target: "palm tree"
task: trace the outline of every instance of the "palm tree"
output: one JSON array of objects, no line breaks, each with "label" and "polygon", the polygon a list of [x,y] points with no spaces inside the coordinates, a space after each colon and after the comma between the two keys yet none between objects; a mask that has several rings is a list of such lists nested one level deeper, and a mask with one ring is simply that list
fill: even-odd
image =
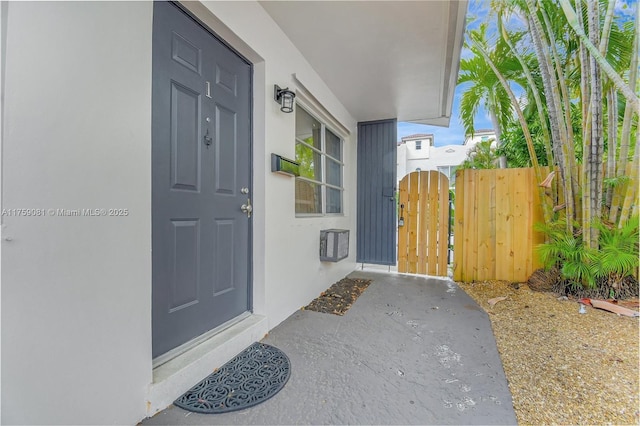
[{"label": "palm tree", "polygon": [[[559,0],[566,16],[567,20],[584,46],[589,52],[597,66],[607,77],[611,79],[617,89],[623,94],[630,106],[636,113],[640,113],[640,99],[633,89],[616,71],[598,49],[600,37],[592,37],[593,33],[593,28],[589,27],[589,35],[586,34],[585,30],[579,23],[578,16],[571,6],[569,0]],[[588,0],[589,8],[588,7],[589,16],[593,16],[595,20],[598,16],[598,2],[594,0]],[[599,26],[597,26],[598,31],[599,33]]]},{"label": "palm tree", "polygon": [[[467,134],[474,134],[474,120],[480,106],[482,106],[489,112],[496,136],[496,147],[501,148],[501,133],[513,115],[511,102],[497,75],[482,57],[475,55],[470,58],[461,60],[458,84],[467,86],[461,96],[460,109],[461,120]],[[493,61],[505,74],[512,74],[519,69],[519,63],[510,53],[508,45],[499,39],[495,44],[495,48],[488,53]],[[483,23],[478,30],[474,30],[469,33],[473,39],[481,40],[485,47],[489,44],[486,39],[487,25]],[[506,158],[502,155],[499,160],[500,168],[506,168]],[[473,49],[469,40],[465,40],[465,46],[469,49]]]},{"label": "palm tree", "polygon": [[[487,25],[467,33],[466,45],[475,56],[462,62],[460,82],[472,83],[461,107],[462,118],[468,128],[473,125],[473,117],[478,104],[483,103],[500,124],[502,146],[508,136],[515,134],[500,117],[501,110],[506,118],[511,113],[496,79],[501,82],[505,93],[512,98],[511,111],[518,113],[518,125],[522,127],[522,137],[509,143],[527,143],[532,162],[536,153],[531,148],[531,139],[542,140],[547,150],[547,163],[558,168],[558,189],[562,189],[560,196],[553,189],[552,198],[560,201],[554,209],[556,218],[564,221],[568,233],[581,235],[588,247],[597,248],[599,228],[595,226],[603,217],[620,228],[638,209],[638,169],[640,147],[638,143],[638,87],[638,48],[640,8],[636,9],[635,20],[624,21],[615,15],[615,0],[492,0],[489,20],[497,20],[497,31],[501,36],[494,47],[487,43]],[[511,90],[514,82],[525,88],[528,100],[524,118],[520,115]],[[512,58],[519,60],[520,67],[511,65]],[[528,136],[531,128],[542,130]]]},{"label": "palm tree", "polygon": [[[567,232],[580,232],[589,248],[597,248],[599,228],[591,226],[604,215],[619,226],[633,214],[632,209],[637,203],[637,183],[629,184],[628,180],[638,175],[636,169],[628,170],[631,155],[635,159],[634,152],[637,128],[638,97],[631,89],[636,87],[637,67],[637,47],[638,27],[631,22],[621,25],[615,16],[614,0],[493,0],[492,6],[497,13],[504,39],[522,63],[523,57],[533,50],[538,66],[523,67],[530,88],[527,94],[535,94],[537,81],[532,81],[534,76],[542,79],[545,104],[542,109],[540,99],[531,98],[530,103],[546,115],[541,124],[548,118],[554,163],[559,169],[559,182],[564,194]],[[526,40],[519,44],[508,41],[512,32],[502,28],[502,16],[516,13],[527,26]],[[604,192],[604,178],[616,187]]]},{"label": "palm tree", "polygon": [[471,148],[467,154],[467,158],[462,162],[458,169],[494,169],[498,158],[496,154],[496,149],[491,146],[494,140],[493,138],[488,140],[478,142],[475,146]]}]

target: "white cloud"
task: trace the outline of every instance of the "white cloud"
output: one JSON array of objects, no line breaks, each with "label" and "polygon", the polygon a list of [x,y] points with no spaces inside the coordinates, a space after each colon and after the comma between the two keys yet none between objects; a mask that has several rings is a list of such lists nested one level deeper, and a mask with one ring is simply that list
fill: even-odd
[{"label": "white cloud", "polygon": [[620,16],[624,18],[632,18],[635,16],[638,5],[637,1],[631,0],[615,0],[615,6],[614,11],[615,15]]}]

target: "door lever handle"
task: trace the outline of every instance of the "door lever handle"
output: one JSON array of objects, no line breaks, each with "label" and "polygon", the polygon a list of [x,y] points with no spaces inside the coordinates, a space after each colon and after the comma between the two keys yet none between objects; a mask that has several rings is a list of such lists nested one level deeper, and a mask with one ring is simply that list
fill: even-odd
[{"label": "door lever handle", "polygon": [[250,199],[248,198],[246,204],[242,204],[242,205],[240,208],[242,212],[246,213],[248,218],[250,218],[253,210]]}]

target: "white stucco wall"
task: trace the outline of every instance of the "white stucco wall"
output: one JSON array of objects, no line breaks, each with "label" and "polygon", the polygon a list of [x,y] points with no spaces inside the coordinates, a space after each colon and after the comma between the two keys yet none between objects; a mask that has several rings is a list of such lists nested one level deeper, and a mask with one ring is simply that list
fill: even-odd
[{"label": "white stucco wall", "polygon": [[471,147],[464,145],[446,145],[448,146],[434,147],[431,148],[431,157],[418,165],[423,170],[437,170],[437,166],[455,166],[461,164],[466,158],[468,152]]},{"label": "white stucco wall", "polygon": [[[397,171],[396,175],[398,184],[404,176],[410,171],[407,168],[407,152],[406,145],[401,143],[397,147]],[[395,187],[399,188],[399,184]]]},{"label": "white stucco wall", "polygon": [[[432,149],[430,137],[424,139],[415,139],[403,141],[406,148],[406,154],[407,160],[417,160],[428,159],[430,156],[430,150]],[[416,149],[418,140],[421,142],[421,149]]]},{"label": "white stucco wall", "polygon": [[[10,3],[7,18],[5,93],[2,130],[3,208],[81,209],[86,208],[128,208],[127,217],[26,217],[4,216],[2,235],[2,423],[85,424],[133,424],[146,415],[145,397],[152,380],[151,337],[151,72],[152,2],[109,2]],[[356,123],[260,5],[254,2],[207,2],[210,16],[198,16],[221,34],[229,34],[228,42],[254,62],[254,249],[254,305],[256,313],[266,315],[271,329],[355,267],[356,167]],[[295,114],[283,114],[272,98],[273,84],[307,91],[320,113],[328,114],[346,128],[344,150],[345,173],[344,216],[295,218],[294,179],[271,173],[269,164],[271,152],[294,158]],[[335,264],[318,261],[319,230],[328,228],[351,229],[350,258]]]},{"label": "white stucco wall", "polygon": [[[439,147],[431,146],[429,158],[415,159],[405,158],[404,163],[398,162],[398,182],[407,174],[417,170],[418,168],[423,171],[432,170],[438,170],[438,166],[455,166],[459,165],[466,159],[468,152],[476,143],[469,145],[448,145]],[[405,144],[398,146],[399,159],[401,151],[406,151]]]},{"label": "white stucco wall", "polygon": [[495,146],[495,140],[496,136],[495,131],[491,130],[481,130],[472,135],[467,135],[465,139],[464,144],[472,147],[483,140],[494,139],[492,146]]},{"label": "white stucco wall", "polygon": [[4,216],[2,238],[2,423],[57,424],[121,424],[134,422],[145,414],[144,397],[151,375],[151,311],[150,142],[152,3],[42,2],[13,2],[8,5],[3,120],[3,209],[30,208],[54,209],[129,208],[128,217],[24,217]]}]

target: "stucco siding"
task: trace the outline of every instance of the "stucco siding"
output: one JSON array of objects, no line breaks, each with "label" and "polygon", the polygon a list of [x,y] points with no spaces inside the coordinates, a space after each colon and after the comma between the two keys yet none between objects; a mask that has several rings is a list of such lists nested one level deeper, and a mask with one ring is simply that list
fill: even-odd
[{"label": "stucco siding", "polygon": [[[32,217],[3,216],[2,287],[2,422],[6,424],[133,423],[145,414],[144,395],[151,376],[150,292],[151,288],[150,168],[151,42],[151,3],[43,2],[13,2],[8,5],[2,159],[4,179],[3,209],[46,209],[46,216]],[[128,209],[128,216],[65,216],[56,209]]]}]

